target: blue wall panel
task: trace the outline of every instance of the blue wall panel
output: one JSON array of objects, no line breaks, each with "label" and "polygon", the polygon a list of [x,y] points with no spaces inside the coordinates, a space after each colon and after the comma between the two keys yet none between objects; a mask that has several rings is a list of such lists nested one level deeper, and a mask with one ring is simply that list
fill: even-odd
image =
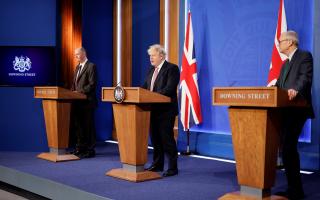
[{"label": "blue wall panel", "polygon": [[[265,85],[269,66],[279,4],[279,0],[271,0],[267,3],[263,0],[244,0],[240,2],[231,0],[222,1],[218,0],[190,0],[190,5],[193,17],[194,32],[200,91],[204,123],[191,129],[191,148],[200,154],[205,155],[233,158],[233,153],[228,116],[226,107],[215,107],[211,105],[211,88],[215,86],[248,86]],[[47,147],[43,114],[41,101],[33,98],[33,88],[26,88],[2,87],[0,91],[0,139],[0,150],[46,151]],[[56,46],[56,0],[3,0],[0,4],[0,45],[31,45]],[[94,0],[83,0],[83,46],[87,49],[89,59],[96,63],[98,68],[98,98],[101,98],[100,87],[112,85],[112,1]],[[133,28],[132,45],[133,57],[132,70],[133,74],[132,85],[139,86],[143,83],[147,70],[150,65],[146,50],[151,45],[159,42],[159,0],[133,0]],[[319,41],[319,19],[313,20],[314,16],[319,16],[318,11],[314,7],[314,1],[285,0],[288,25],[289,29],[295,29],[300,35],[301,47],[314,52],[315,61],[319,61],[319,45],[314,40]],[[312,143],[299,143],[302,161],[302,167],[315,169],[319,167],[319,116],[312,121]],[[96,114],[96,123],[98,140],[110,139],[112,124],[112,114],[111,105],[100,101]],[[318,73],[315,73],[313,92],[316,115],[319,111],[319,88]],[[185,149],[185,136],[180,127],[179,142],[179,150]],[[315,62],[315,72],[319,72],[319,63]],[[184,38],[184,31],[180,30],[180,37]],[[184,25],[180,22],[180,28]]]},{"label": "blue wall panel", "polygon": [[[194,38],[198,71],[199,87],[203,118],[203,123],[190,129],[194,135],[191,141],[194,148],[200,154],[223,157],[233,158],[230,130],[227,107],[215,106],[212,105],[212,87],[219,86],[265,86],[267,81],[272,49],[276,26],[279,0],[271,0],[267,2],[263,0],[250,0],[236,1],[228,0],[224,1],[214,0],[190,0],[190,8],[192,13]],[[297,31],[300,36],[300,40],[301,48],[313,52],[313,1],[285,0],[285,4],[288,28]],[[306,168],[319,168],[319,157],[318,153],[319,141],[315,140],[310,144],[300,143],[300,152],[308,157],[303,157],[302,160],[310,159],[314,162],[303,162],[302,166]],[[178,144],[180,149],[185,149],[186,139],[181,126],[180,131]],[[184,37],[184,32],[180,31],[180,37]],[[224,141],[222,138],[229,138],[229,142]],[[314,131],[313,134],[319,134]]]},{"label": "blue wall panel", "polygon": [[[33,99],[33,88],[25,87],[16,88],[14,87],[0,87],[0,138],[0,150],[33,151],[47,151],[47,144],[44,120],[41,100]],[[56,46],[56,0],[26,0],[2,0],[0,4],[0,45],[29,46]]]},{"label": "blue wall panel", "polygon": [[[41,100],[33,98],[33,88],[22,87],[18,88],[12,87],[0,87],[0,125],[1,129],[0,134],[0,150],[35,151],[47,151],[47,146],[46,133]],[[97,140],[104,140],[111,137],[112,123],[112,115],[111,104],[101,103],[101,86],[111,86],[112,82],[112,15],[112,1],[95,1],[83,0],[83,45],[87,48],[89,59],[96,63],[98,68],[98,77],[97,96],[100,101],[97,109],[96,116]],[[5,45],[56,46],[56,16],[57,8],[55,0],[14,0],[6,1],[0,2],[0,45]]]},{"label": "blue wall panel", "polygon": [[21,88],[9,87],[0,87],[0,108],[1,112],[0,117],[0,150],[27,151],[44,151],[48,149],[47,146],[46,132],[41,100],[33,98],[33,88],[27,88],[19,87]]},{"label": "blue wall panel", "polygon": [[55,46],[56,42],[56,0],[1,0],[0,5],[0,45],[6,45],[43,46]]},{"label": "blue wall panel", "polygon": [[132,86],[141,86],[143,83],[147,72],[150,66],[149,55],[148,57],[147,50],[151,44],[160,43],[160,29],[159,31],[160,15],[159,11],[160,5],[160,0],[133,0],[132,3],[132,37]]},{"label": "blue wall panel", "polygon": [[83,0],[83,26],[82,28],[83,46],[87,49],[88,59],[95,63],[97,67],[98,79],[97,89],[98,107],[95,114],[95,118],[97,134],[97,140],[103,140],[110,139],[112,134],[112,110],[111,103],[101,102],[101,87],[108,87],[112,86],[113,68],[113,60],[112,62],[113,51],[113,1],[97,0],[93,1],[87,0]]}]

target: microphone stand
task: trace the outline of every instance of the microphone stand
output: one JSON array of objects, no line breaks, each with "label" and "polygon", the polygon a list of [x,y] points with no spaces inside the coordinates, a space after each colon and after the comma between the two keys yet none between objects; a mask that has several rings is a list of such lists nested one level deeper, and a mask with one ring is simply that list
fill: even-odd
[{"label": "microphone stand", "polygon": [[188,128],[186,132],[187,132],[187,147],[186,151],[182,152],[180,152],[180,155],[188,156],[191,155],[190,148],[190,132]]}]

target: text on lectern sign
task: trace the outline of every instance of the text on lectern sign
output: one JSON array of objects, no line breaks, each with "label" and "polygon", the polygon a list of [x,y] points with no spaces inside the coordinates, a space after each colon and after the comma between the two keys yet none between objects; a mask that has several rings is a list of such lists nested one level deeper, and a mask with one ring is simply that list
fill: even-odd
[{"label": "text on lectern sign", "polygon": [[275,88],[266,88],[268,87],[262,88],[256,88],[252,87],[244,88],[246,87],[241,88],[237,87],[238,88],[232,88],[228,87],[230,88],[215,88],[213,92],[214,94],[213,104],[218,105],[253,105],[268,106],[272,106],[276,104],[276,97]]},{"label": "text on lectern sign", "polygon": [[263,100],[267,100],[269,99],[271,95],[268,93],[238,93],[240,92],[234,93],[226,92],[224,93],[220,93],[219,96],[220,99],[248,99]]},{"label": "text on lectern sign", "polygon": [[49,98],[47,97],[57,98],[58,96],[58,92],[56,87],[48,87],[44,88],[40,87],[35,87],[34,94],[36,98]]}]

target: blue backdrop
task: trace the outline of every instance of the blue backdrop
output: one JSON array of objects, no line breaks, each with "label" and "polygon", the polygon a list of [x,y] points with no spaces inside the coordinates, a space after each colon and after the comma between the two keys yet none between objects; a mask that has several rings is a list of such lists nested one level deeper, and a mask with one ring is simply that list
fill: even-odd
[{"label": "blue backdrop", "polygon": [[[216,106],[212,106],[212,87],[219,86],[266,86],[274,38],[277,22],[279,4],[279,0],[271,0],[267,2],[263,0],[222,1],[216,0],[190,0],[189,2],[192,15],[198,73],[203,122],[201,125],[192,128],[192,149],[201,154],[233,158],[233,153],[227,107]],[[299,34],[300,40],[300,48],[313,52],[313,1],[285,0],[285,4],[288,28],[294,30]],[[185,148],[185,135],[180,127],[179,140],[179,149]],[[311,162],[302,167],[318,168],[318,158]],[[313,153],[306,149],[307,161]],[[309,125],[305,130],[310,132],[310,121]],[[184,37],[184,32],[181,31],[180,37]],[[314,141],[314,143],[319,143],[319,141]]]},{"label": "blue backdrop", "polygon": [[5,45],[44,46],[56,46],[56,0],[26,0],[28,1],[20,0],[1,0],[0,7],[0,45]]},{"label": "blue backdrop", "polygon": [[83,24],[82,29],[83,45],[86,49],[88,54],[88,58],[97,65],[98,81],[97,87],[98,107],[95,114],[95,118],[97,135],[97,140],[103,140],[110,139],[112,134],[112,128],[113,124],[112,119],[112,108],[110,103],[101,102],[101,87],[108,87],[112,86],[113,70],[113,5],[113,1],[97,0],[83,0]]},{"label": "blue backdrop", "polygon": [[152,44],[159,43],[160,39],[160,32],[159,28],[160,18],[159,11],[160,5],[159,0],[133,0],[132,5],[132,52],[132,86],[140,86],[143,84],[145,77],[150,65],[149,57],[147,53],[147,50]]},{"label": "blue backdrop", "polygon": [[[21,150],[34,151],[47,149],[44,120],[42,109],[41,101],[33,98],[33,88],[29,87],[0,87],[0,125],[1,129],[0,134],[0,150]],[[56,46],[56,0],[30,0],[26,1],[20,0],[2,0],[0,6],[0,45],[31,46]]]},{"label": "blue backdrop", "polygon": [[[192,129],[192,148],[202,155],[206,155],[233,158],[233,152],[227,111],[226,107],[216,107],[212,106],[211,88],[215,86],[262,86],[266,83],[277,19],[279,0],[244,0],[240,1],[228,0],[191,0],[190,5],[193,17],[194,33],[199,74],[199,82],[204,124]],[[27,87],[0,87],[0,150],[42,151],[47,149],[45,130],[41,100],[33,98],[33,88]],[[59,22],[57,18],[57,0],[2,0],[0,4],[0,45],[55,46],[59,49]],[[83,0],[83,45],[88,51],[88,58],[97,64],[98,70],[98,96],[100,100],[101,86],[111,86],[112,76],[112,28],[113,9],[112,1],[97,0],[93,1]],[[159,25],[156,21],[160,21],[159,14],[160,0],[133,0],[133,40],[132,85],[137,86],[142,84],[150,63],[146,51],[149,45],[159,42]],[[319,18],[320,3],[316,1],[285,0],[288,27],[295,30],[299,33],[301,41],[301,47],[314,53],[315,62],[314,69],[315,73],[313,89],[313,97],[316,114],[319,113],[319,69],[320,41]],[[299,143],[302,161],[302,167],[314,169],[319,168],[319,137],[320,125],[318,116],[312,122],[311,126],[312,138],[311,143]],[[112,115],[110,104],[100,102],[96,114],[96,127],[99,141],[111,137]],[[180,50],[183,43],[184,34],[183,27],[183,6],[184,0],[180,0]],[[180,150],[185,148],[185,134],[180,130],[178,143]]]},{"label": "blue backdrop", "polygon": [[[58,6],[59,1],[53,0],[3,0],[0,4],[0,45],[29,46],[55,46],[58,53],[60,50],[60,17],[55,13],[59,13]],[[0,125],[1,129],[0,134],[0,150],[33,151],[43,151],[47,150],[47,144],[44,119],[41,100],[33,98],[33,87],[0,87]],[[89,59],[97,65],[98,77],[97,95],[99,100],[96,114],[97,140],[103,140],[111,138],[112,122],[112,115],[111,104],[101,103],[101,86],[112,86],[112,55],[113,6],[112,1],[94,0],[96,1],[83,0],[83,46],[87,49]],[[55,66],[59,72],[59,66]]]}]

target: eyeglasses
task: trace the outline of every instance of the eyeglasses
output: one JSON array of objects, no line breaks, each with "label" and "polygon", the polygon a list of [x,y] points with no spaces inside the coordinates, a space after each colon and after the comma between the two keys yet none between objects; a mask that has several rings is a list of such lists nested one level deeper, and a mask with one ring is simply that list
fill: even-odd
[{"label": "eyeglasses", "polygon": [[284,40],[279,40],[279,44],[284,41],[288,41],[290,39],[282,39]]}]

